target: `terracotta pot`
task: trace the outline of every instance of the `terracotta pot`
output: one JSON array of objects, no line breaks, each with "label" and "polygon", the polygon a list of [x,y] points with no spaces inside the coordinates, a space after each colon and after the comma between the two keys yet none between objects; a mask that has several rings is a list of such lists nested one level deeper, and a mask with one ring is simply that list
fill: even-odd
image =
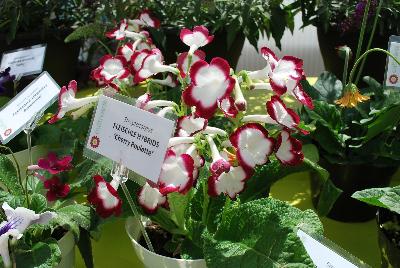
[{"label": "terracotta pot", "polygon": [[[354,59],[357,49],[359,33],[351,33],[343,34],[334,29],[328,29],[327,33],[321,27],[317,27],[317,31],[319,44],[324,63],[325,69],[335,74],[340,79],[342,79],[343,73],[344,60],[337,55],[336,47],[346,45],[350,47],[353,54],[353,58],[349,63],[349,69],[354,63]],[[380,53],[372,53],[367,57],[361,77],[367,76],[371,76],[379,82],[383,82],[386,63],[386,56]],[[371,48],[378,47],[384,49],[388,48],[389,37],[391,34],[387,33],[383,35],[375,33]],[[368,32],[364,37],[364,51],[369,38]]]},{"label": "terracotta pot", "polygon": [[183,268],[205,268],[206,264],[204,259],[194,260],[177,259],[163,256],[150,251],[143,247],[138,242],[141,236],[140,229],[136,218],[131,217],[127,219],[125,226],[126,231],[132,242],[135,252],[139,259],[144,265],[147,268],[161,268],[159,267],[168,268],[174,268],[178,267]]},{"label": "terracotta pot", "polygon": [[[370,188],[385,187],[389,186],[391,178],[399,167],[377,167],[370,164],[354,165],[350,165],[332,164],[322,158],[318,163],[330,173],[330,178],[335,186],[343,191],[333,206],[330,212],[327,216],[332,219],[345,222],[361,222],[370,220],[374,218],[376,213],[377,208],[369,205],[350,197],[354,192]],[[311,178],[311,188],[312,200],[315,207],[318,202],[319,197],[322,186],[317,174],[312,173]]]},{"label": "terracotta pot", "polygon": [[[388,268],[390,267],[395,268],[400,268],[400,245],[396,245],[393,241],[393,237],[381,226],[385,223],[391,221],[397,217],[398,222],[400,219],[400,215],[383,208],[379,208],[376,217],[377,222],[378,226],[378,237],[379,245],[381,253],[381,268]],[[400,243],[399,241],[396,243]],[[400,226],[397,227],[400,228]]]}]

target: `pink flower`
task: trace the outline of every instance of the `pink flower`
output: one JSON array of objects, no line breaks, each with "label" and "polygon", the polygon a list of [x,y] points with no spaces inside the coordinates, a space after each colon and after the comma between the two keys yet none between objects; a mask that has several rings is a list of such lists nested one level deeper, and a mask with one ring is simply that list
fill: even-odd
[{"label": "pink flower", "polygon": [[180,71],[181,77],[185,78],[188,71],[189,71],[191,66],[196,62],[200,60],[204,60],[206,55],[205,54],[204,52],[200,50],[196,50],[193,54],[190,61],[190,67],[189,64],[189,56],[188,52],[184,52],[179,54],[177,58],[177,63],[179,71]]},{"label": "pink flower", "polygon": [[225,173],[221,173],[218,175],[213,175],[209,177],[208,182],[208,194],[211,196],[217,196],[222,193],[229,196],[232,199],[236,198],[236,196],[244,190],[245,186],[245,182],[251,177],[251,172],[247,171],[240,166],[235,167],[231,167],[229,171]]},{"label": "pink flower", "polygon": [[291,56],[285,56],[279,60],[273,52],[267,47],[262,47],[261,52],[262,56],[268,61],[269,68],[269,72],[268,74],[270,81],[271,86],[275,93],[279,95],[285,94],[286,90],[293,91],[304,75],[303,68],[303,62],[301,59]]},{"label": "pink flower", "polygon": [[46,197],[48,201],[55,201],[55,200],[64,198],[68,195],[70,191],[70,187],[69,185],[62,182],[59,177],[55,176],[51,177],[53,178],[44,181],[44,188],[48,190],[46,194]]},{"label": "pink flower", "polygon": [[186,88],[182,95],[183,100],[187,105],[196,107],[196,115],[208,119],[213,116],[218,106],[218,102],[227,97],[232,93],[235,82],[235,79],[229,76],[230,72],[230,67],[226,60],[218,57],[211,60],[210,64],[202,60],[200,60],[193,64],[190,71],[191,84]]},{"label": "pink flower", "polygon": [[187,137],[192,136],[206,128],[208,121],[208,120],[201,117],[197,117],[193,115],[189,115],[187,116],[183,116],[178,119],[177,123],[176,132],[176,136],[181,137]]},{"label": "pink flower", "polygon": [[40,158],[38,161],[38,166],[42,169],[47,171],[51,174],[57,174],[71,169],[72,167],[71,163],[72,159],[72,156],[68,155],[58,159],[56,154],[52,152],[48,153],[48,154],[47,158]]},{"label": "pink flower", "polygon": [[93,178],[95,182],[95,186],[89,194],[88,196],[88,200],[92,205],[96,207],[96,212],[103,218],[109,217],[114,214],[116,216],[120,215],[122,208],[122,202],[120,198],[116,189],[109,183],[105,181],[103,177],[99,175],[95,175]]},{"label": "pink flower", "polygon": [[82,107],[90,104],[98,100],[98,96],[89,97],[78,99],[74,98],[77,92],[77,81],[73,80],[69,82],[68,87],[64,86],[61,89],[58,98],[58,109],[57,113],[53,115],[51,119],[48,120],[49,123],[52,124],[63,118],[66,113],[70,111],[78,109]]},{"label": "pink flower", "polygon": [[181,39],[183,43],[190,47],[189,54],[192,54],[199,48],[206,45],[212,41],[214,37],[213,35],[209,35],[209,32],[207,28],[203,26],[195,26],[192,31],[188,29],[185,28],[181,30],[180,35],[180,39]]},{"label": "pink flower", "polygon": [[130,72],[128,68],[126,68],[127,64],[127,62],[123,56],[118,55],[114,57],[111,55],[104,55],[100,60],[100,68],[99,75],[103,77],[105,83],[109,83],[113,81],[115,79],[122,79],[127,78],[130,74]]},{"label": "pink flower", "polygon": [[119,27],[116,28],[106,33],[106,35],[109,39],[110,38],[118,40],[123,40],[125,37],[126,36],[125,32],[126,28],[127,30],[128,24],[127,20],[121,20]]},{"label": "pink flower", "polygon": [[270,101],[266,102],[267,111],[271,118],[279,124],[283,126],[284,127],[291,129],[298,129],[298,125],[300,121],[300,117],[291,109],[286,107],[286,106],[282,100],[277,96],[272,96]]},{"label": "pink flower", "polygon": [[290,136],[289,132],[287,131],[282,131],[278,136],[275,148],[275,155],[279,161],[283,164],[287,165],[291,165],[291,166],[299,164],[303,161],[304,157],[303,153],[302,152],[302,145],[300,141]]},{"label": "pink flower", "polygon": [[158,49],[153,49],[150,54],[145,57],[142,62],[142,64],[140,68],[136,73],[134,79],[135,83],[139,83],[156,74],[162,72],[171,72],[177,74],[179,73],[179,70],[173,67],[166,65],[163,64],[163,57],[161,51]]},{"label": "pink flower", "polygon": [[173,150],[169,149],[166,154],[166,156],[162,167],[161,172],[158,183],[159,188],[159,192],[164,195],[173,192],[178,192],[184,194],[193,186],[194,181],[194,177],[193,173],[195,169],[194,162],[193,158],[187,154],[182,154],[178,156]]},{"label": "pink flower", "polygon": [[139,193],[138,196],[138,201],[139,203],[142,207],[148,214],[152,214],[156,212],[159,206],[165,206],[167,203],[167,199],[165,195],[161,194],[158,188],[150,186],[150,184],[146,183],[142,188]]},{"label": "pink flower", "polygon": [[268,131],[264,127],[257,123],[249,123],[242,126],[235,130],[235,132],[231,134],[230,139],[231,143],[235,148],[237,152],[237,157],[239,162],[246,170],[250,170],[254,169],[258,165],[262,165],[268,162],[268,158],[272,153],[274,149],[274,139],[268,136]]}]

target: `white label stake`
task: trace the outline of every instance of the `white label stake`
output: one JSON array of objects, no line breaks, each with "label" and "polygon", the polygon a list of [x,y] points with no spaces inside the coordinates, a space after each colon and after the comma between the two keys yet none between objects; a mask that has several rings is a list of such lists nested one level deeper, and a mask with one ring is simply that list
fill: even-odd
[{"label": "white label stake", "polygon": [[[385,85],[391,87],[396,87],[400,88],[400,65],[394,61],[392,57],[386,56],[388,57],[385,76]],[[396,58],[400,60],[400,36],[391,36],[389,40],[389,52]]]},{"label": "white label stake", "polygon": [[131,105],[107,96],[102,95],[99,99],[94,117],[87,141],[86,148],[96,153],[104,156],[124,166],[142,176],[156,183],[157,183],[169,141],[174,129],[174,122],[146,111],[137,108]]}]

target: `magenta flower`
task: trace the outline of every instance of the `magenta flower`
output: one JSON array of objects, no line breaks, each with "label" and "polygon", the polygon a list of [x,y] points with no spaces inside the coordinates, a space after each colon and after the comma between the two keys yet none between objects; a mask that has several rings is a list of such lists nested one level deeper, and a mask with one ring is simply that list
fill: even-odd
[{"label": "magenta flower", "polygon": [[70,170],[72,167],[71,160],[72,162],[72,156],[68,155],[58,159],[56,154],[52,152],[48,153],[47,158],[42,158],[38,160],[38,167],[41,169],[48,171],[49,173],[54,175],[59,173],[62,172]]},{"label": "magenta flower", "polygon": [[122,202],[115,187],[112,184],[105,181],[103,177],[99,175],[95,175],[93,178],[95,182],[95,186],[89,194],[88,196],[88,200],[92,205],[96,207],[96,212],[103,218],[109,217],[114,214],[116,216],[120,215],[122,208]]},{"label": "magenta flower", "polygon": [[48,201],[53,201],[64,198],[68,195],[70,191],[70,187],[69,185],[62,182],[59,177],[55,176],[51,177],[53,178],[44,181],[44,188],[47,189],[46,197]]},{"label": "magenta flower", "polygon": [[196,107],[196,115],[208,119],[213,116],[218,106],[218,102],[228,97],[232,93],[235,83],[235,79],[230,76],[230,67],[227,61],[221,58],[217,57],[211,60],[210,65],[206,61],[200,60],[193,64],[190,70],[191,83],[185,90],[182,95],[183,100],[187,105]]}]

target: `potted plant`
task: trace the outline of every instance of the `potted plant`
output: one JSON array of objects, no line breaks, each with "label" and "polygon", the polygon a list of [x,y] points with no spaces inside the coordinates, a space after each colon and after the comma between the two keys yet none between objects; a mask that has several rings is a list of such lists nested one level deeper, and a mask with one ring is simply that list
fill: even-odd
[{"label": "potted plant", "polygon": [[[278,47],[280,47],[280,41],[286,28],[294,29],[294,17],[290,9],[281,1],[202,1],[196,0],[184,1],[180,0],[172,1],[137,1],[131,2],[123,0],[113,2],[115,4],[104,3],[103,8],[99,10],[98,20],[85,26],[93,26],[91,34],[95,33],[96,38],[102,38],[102,31],[93,30],[104,24],[104,17],[110,25],[115,19],[120,20],[127,17],[140,17],[141,10],[151,10],[152,14],[160,20],[159,29],[152,31],[154,41],[158,47],[163,48],[165,58],[168,63],[174,61],[177,53],[185,52],[186,47],[178,41],[180,28],[192,28],[197,25],[205,25],[214,35],[214,41],[204,49],[209,60],[214,57],[219,56],[227,59],[231,67],[235,69],[246,37],[257,50],[257,42],[262,34],[274,38]],[[111,10],[117,10],[115,15]]]},{"label": "potted plant", "polygon": [[[29,46],[46,43],[47,47],[44,67],[59,83],[64,84],[75,77],[81,42],[73,42],[66,45],[63,40],[66,36],[71,33],[73,28],[87,22],[93,16],[96,6],[91,4],[87,1],[20,1],[6,0],[0,2],[0,53]],[[22,82],[22,86],[26,85],[32,79],[24,78]]]},{"label": "potted plant", "polygon": [[[302,11],[303,26],[312,25],[317,27],[318,38],[323,59],[326,70],[332,72],[338,77],[343,73],[343,68],[340,60],[337,56],[336,47],[346,45],[350,47],[353,52],[358,51],[358,48],[368,49],[370,47],[387,48],[390,35],[397,35],[400,33],[399,22],[399,13],[400,7],[398,1],[362,0],[339,1],[335,0],[326,1],[298,0],[293,6],[295,12]],[[379,81],[383,81],[384,69],[386,63],[385,58],[375,55],[371,55],[365,62],[365,67],[358,77],[371,76]],[[365,33],[371,36],[368,42],[360,44],[359,41]],[[365,31],[361,30],[364,14],[368,15]],[[379,13],[379,23],[375,25]]]},{"label": "potted plant", "polygon": [[[87,158],[79,165],[85,172],[78,183],[87,189],[89,202],[101,218],[130,214],[130,208],[135,213],[138,205],[140,214],[150,219],[151,223],[143,234],[142,243],[136,228],[142,226],[138,217],[127,221],[127,230],[138,253],[146,265],[157,268],[166,258],[158,254],[167,251],[175,260],[168,259],[174,266],[191,267],[205,264],[209,267],[227,266],[239,260],[249,262],[250,267],[262,262],[264,266],[293,264],[314,267],[312,262],[296,234],[298,228],[302,228],[311,233],[322,233],[322,227],[316,214],[311,211],[301,211],[285,203],[269,197],[269,189],[274,182],[291,173],[306,170],[317,170],[326,184],[326,192],[335,193],[336,188],[328,183],[327,173],[303,152],[301,143],[296,137],[308,134],[308,126],[301,122],[297,112],[287,106],[281,95],[285,94],[299,106],[313,107],[312,101],[302,88],[300,82],[304,77],[301,59],[289,56],[280,59],[267,47],[262,48],[261,53],[267,62],[265,68],[253,72],[243,71],[235,73],[226,60],[217,57],[207,62],[201,48],[214,40],[205,26],[196,26],[192,29],[182,29],[180,36],[188,51],[179,54],[175,62],[166,64],[160,50],[152,46],[148,29],[157,26],[156,20],[147,13],[143,13],[135,20],[124,19],[112,30],[106,33],[107,37],[116,40],[116,54],[103,44],[110,53],[102,57],[99,66],[92,71],[92,77],[101,88],[95,93],[83,98],[77,98],[77,87],[74,81],[61,89],[57,112],[46,116],[53,126],[70,122],[69,115],[78,120],[90,116],[100,94],[105,90],[110,94],[121,94],[130,98],[138,87],[144,87],[147,91],[137,98],[128,100],[137,107],[160,116],[177,119],[176,135],[170,140],[158,184],[137,177],[130,181],[121,166],[112,165],[105,159],[95,163]],[[246,114],[247,103],[242,91],[250,89],[264,90],[270,96],[264,114],[252,115]],[[329,209],[331,200],[325,199],[320,209]],[[177,96],[173,98],[162,89],[166,87]],[[143,255],[152,256],[156,262],[151,263]],[[146,244],[150,253],[138,243]],[[201,259],[193,262],[184,259]]]},{"label": "potted plant", "polygon": [[399,267],[400,263],[400,206],[399,208],[400,200],[400,186],[393,186],[395,187],[377,188],[373,188],[355,192],[352,197],[368,204],[379,207],[377,215],[378,233],[381,256],[381,268],[394,267]]}]

